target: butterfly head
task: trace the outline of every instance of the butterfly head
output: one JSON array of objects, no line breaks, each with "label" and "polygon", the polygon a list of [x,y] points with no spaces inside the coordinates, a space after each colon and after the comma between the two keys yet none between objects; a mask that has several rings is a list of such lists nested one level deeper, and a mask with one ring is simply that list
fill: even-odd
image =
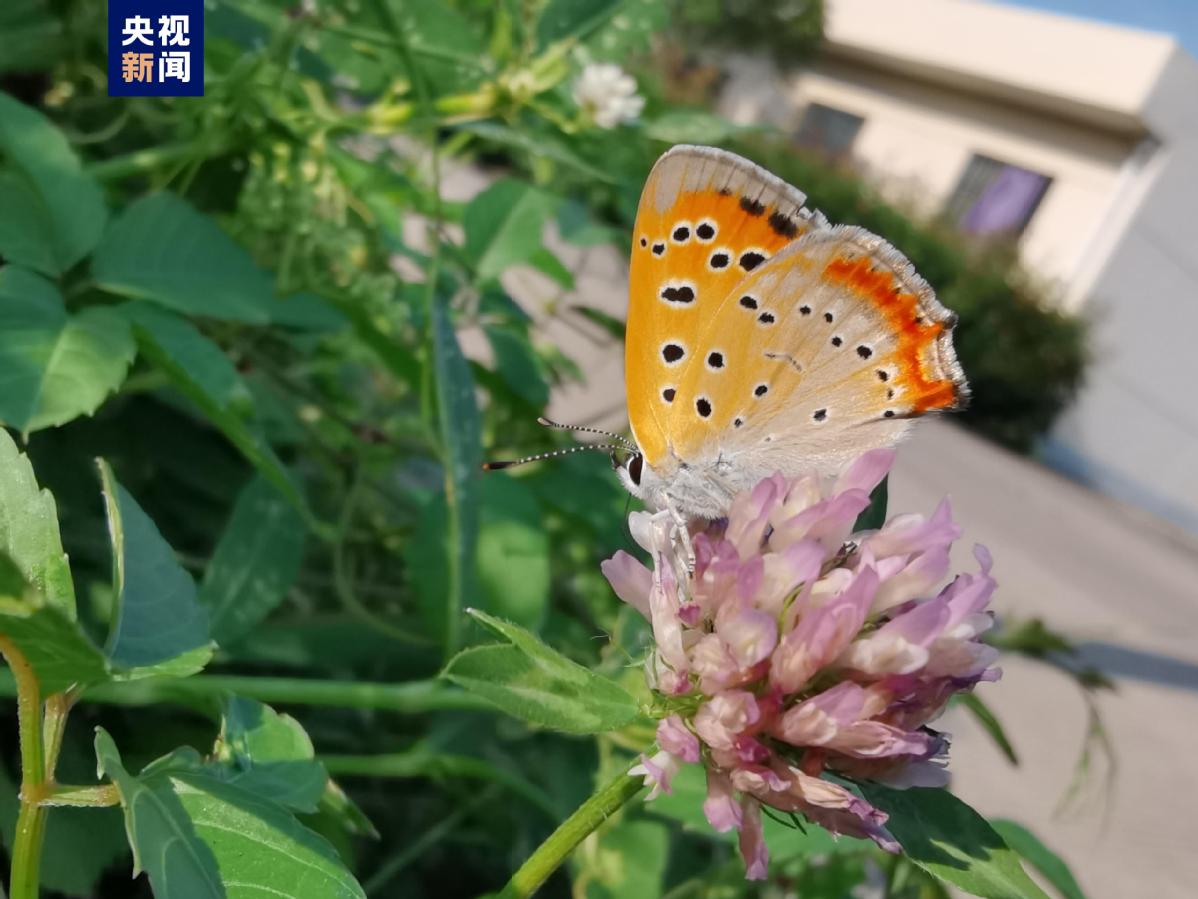
[{"label": "butterfly head", "polygon": [[642,486],[647,474],[652,479],[651,469],[645,464],[643,455],[639,452],[634,452],[622,461],[613,452],[612,457],[613,466],[621,482],[630,493],[638,498],[643,498]]}]

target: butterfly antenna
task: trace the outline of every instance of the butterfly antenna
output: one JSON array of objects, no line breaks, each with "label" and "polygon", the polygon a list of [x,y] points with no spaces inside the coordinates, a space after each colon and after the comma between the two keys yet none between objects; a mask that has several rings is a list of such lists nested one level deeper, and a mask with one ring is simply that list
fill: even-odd
[{"label": "butterfly antenna", "polygon": [[496,471],[528,463],[567,455],[580,452],[591,451],[606,451],[621,450],[625,447],[609,444],[586,444],[568,448],[536,454],[513,460],[498,460],[483,463],[482,468],[486,471]]},{"label": "butterfly antenna", "polygon": [[637,448],[629,441],[621,435],[606,430],[590,427],[561,424],[543,417],[538,417],[537,422],[542,426],[574,432],[583,432],[596,434],[608,437],[618,441],[622,444],[622,448],[634,453],[638,452]]}]

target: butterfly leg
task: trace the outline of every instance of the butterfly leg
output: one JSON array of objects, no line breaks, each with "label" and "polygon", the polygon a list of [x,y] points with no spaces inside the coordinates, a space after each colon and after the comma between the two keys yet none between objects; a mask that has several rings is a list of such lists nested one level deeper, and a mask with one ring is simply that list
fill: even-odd
[{"label": "butterfly leg", "polygon": [[682,555],[685,566],[686,572],[688,578],[693,575],[696,567],[696,557],[689,530],[687,519],[677,507],[666,497],[665,505],[675,523],[675,536],[676,548]]}]

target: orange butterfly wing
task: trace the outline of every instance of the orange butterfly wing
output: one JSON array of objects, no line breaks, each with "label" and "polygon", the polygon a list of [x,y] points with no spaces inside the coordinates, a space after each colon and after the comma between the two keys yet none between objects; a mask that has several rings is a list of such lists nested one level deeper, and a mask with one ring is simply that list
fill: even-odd
[{"label": "orange butterfly wing", "polygon": [[707,310],[704,327],[696,339],[696,360],[681,377],[664,429],[676,456],[689,462],[730,457],[754,479],[774,473],[810,469],[831,472],[865,450],[896,443],[915,416],[960,405],[968,389],[952,348],[951,330],[956,316],[942,306],[905,258],[883,240],[857,227],[837,226],[808,233],[742,280],[717,308]]},{"label": "orange butterfly wing", "polygon": [[747,275],[820,222],[804,206],[804,194],[750,162],[723,150],[679,145],[666,152],[653,167],[641,197],[633,238],[625,365],[627,404],[632,432],[648,464],[657,468],[670,451],[668,419],[685,370],[705,362],[695,356],[700,350],[699,339],[724,299]]}]

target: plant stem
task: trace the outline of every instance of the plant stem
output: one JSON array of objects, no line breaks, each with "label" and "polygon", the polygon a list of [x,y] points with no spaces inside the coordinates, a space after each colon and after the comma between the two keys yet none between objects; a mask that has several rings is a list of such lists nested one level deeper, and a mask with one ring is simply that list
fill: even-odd
[{"label": "plant stem", "polygon": [[44,778],[47,783],[53,782],[58,757],[60,752],[68,715],[71,705],[71,700],[66,693],[58,693],[48,697],[45,702],[45,714],[42,727],[43,731]]},{"label": "plant stem", "polygon": [[90,164],[86,169],[89,174],[101,180],[113,180],[149,171],[182,160],[217,155],[219,149],[215,147],[200,149],[195,141],[186,141],[174,144],[166,144],[156,147],[137,151]]},{"label": "plant stem", "polygon": [[[233,693],[267,703],[375,709],[410,714],[442,710],[494,710],[493,706],[482,699],[435,679],[394,684],[311,679],[204,674],[184,679],[164,678],[100,685],[87,689],[82,697],[85,701],[126,706],[140,706],[171,702],[192,706],[214,707],[213,701],[224,693]],[[14,681],[0,673],[0,695],[12,695],[17,692]]]},{"label": "plant stem", "polygon": [[643,789],[644,784],[640,779],[623,772],[591,796],[544,841],[515,873],[500,894],[500,899],[525,899],[533,894],[556,870],[579,844],[628,801]]},{"label": "plant stem", "polygon": [[120,805],[120,795],[115,785],[106,784],[101,786],[54,785],[46,794],[42,801],[43,806],[104,807]]},{"label": "plant stem", "polygon": [[41,856],[47,810],[39,805],[47,774],[43,749],[42,714],[39,683],[31,665],[15,644],[5,636],[0,635],[0,651],[9,665],[16,686],[22,775],[20,794],[20,806],[12,852],[9,890],[11,899],[37,899]]}]

